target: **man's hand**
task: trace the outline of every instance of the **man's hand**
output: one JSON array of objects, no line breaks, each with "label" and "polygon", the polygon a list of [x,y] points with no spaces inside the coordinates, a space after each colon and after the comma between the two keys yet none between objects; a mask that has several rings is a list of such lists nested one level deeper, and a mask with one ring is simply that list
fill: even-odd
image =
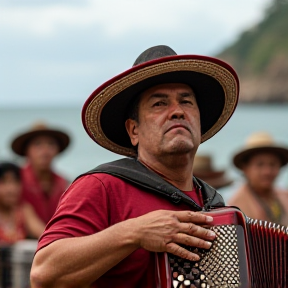
[{"label": "man's hand", "polygon": [[201,226],[207,226],[213,221],[212,217],[205,215],[200,212],[184,211],[180,211],[158,210],[130,220],[134,221],[133,225],[135,229],[136,239],[138,239],[140,247],[141,247],[149,251],[158,252],[168,252],[183,258],[193,261],[197,261],[200,259],[198,255],[187,250],[179,245],[180,244],[201,248],[209,249],[216,235],[213,231],[204,228]]}]

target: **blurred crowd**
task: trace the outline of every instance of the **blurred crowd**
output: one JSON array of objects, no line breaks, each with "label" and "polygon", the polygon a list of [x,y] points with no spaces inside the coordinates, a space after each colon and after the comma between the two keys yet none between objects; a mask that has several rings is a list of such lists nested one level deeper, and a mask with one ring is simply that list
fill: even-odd
[{"label": "blurred crowd", "polygon": [[[22,239],[35,239],[39,238],[49,220],[55,212],[59,200],[69,183],[64,177],[55,173],[52,168],[52,163],[56,156],[68,147],[70,140],[69,135],[60,130],[48,127],[45,123],[36,122],[30,128],[14,138],[11,144],[12,151],[25,159],[23,167],[10,161],[0,161],[0,245],[10,245]],[[235,167],[241,171],[243,180],[241,187],[237,188],[226,204],[239,207],[245,215],[251,218],[269,221],[288,226],[288,192],[275,186],[276,180],[281,170],[288,163],[288,148],[275,142],[272,135],[265,132],[256,132],[248,138],[234,155],[232,161]],[[219,190],[232,184],[234,180],[227,176],[227,170],[216,170],[213,165],[213,156],[206,154],[198,154],[194,160],[194,176],[206,181],[209,185]]]},{"label": "blurred crowd", "polygon": [[39,238],[48,222],[56,210],[60,197],[67,187],[69,183],[64,177],[55,173],[52,168],[52,162],[57,155],[62,152],[68,147],[70,140],[69,136],[65,132],[47,127],[44,123],[37,122],[30,128],[14,138],[11,144],[12,151],[25,159],[22,168],[18,164],[10,161],[0,161],[0,239],[1,245],[10,245],[20,240],[27,239],[35,239]]}]

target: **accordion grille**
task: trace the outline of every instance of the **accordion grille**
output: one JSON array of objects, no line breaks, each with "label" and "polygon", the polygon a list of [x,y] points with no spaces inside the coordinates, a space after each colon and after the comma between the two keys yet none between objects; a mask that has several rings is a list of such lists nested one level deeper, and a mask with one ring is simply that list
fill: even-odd
[{"label": "accordion grille", "polygon": [[173,288],[184,287],[207,288],[205,287],[233,288],[240,287],[240,271],[238,250],[237,241],[237,225],[221,225],[209,228],[214,231],[217,236],[209,250],[199,249],[192,247],[185,246],[185,248],[199,255],[201,260],[197,262],[195,262],[180,258],[176,256],[169,254],[169,259],[173,281],[172,285]]}]

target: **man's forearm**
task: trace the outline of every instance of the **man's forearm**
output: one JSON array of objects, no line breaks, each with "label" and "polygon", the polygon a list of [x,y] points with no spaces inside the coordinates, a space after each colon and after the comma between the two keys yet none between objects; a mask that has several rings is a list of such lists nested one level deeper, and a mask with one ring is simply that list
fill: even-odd
[{"label": "man's forearm", "polygon": [[106,229],[96,234],[88,236],[62,239],[54,242],[40,250],[35,256],[31,271],[31,288],[48,288],[58,287],[56,288],[88,287],[102,275],[113,267],[129,255],[139,247],[135,241],[131,224],[132,219],[117,224]]},{"label": "man's forearm", "polygon": [[199,256],[178,245],[180,244],[207,249],[211,247],[211,242],[215,237],[215,233],[199,225],[208,225],[212,222],[213,218],[198,212],[186,211],[178,211],[158,210],[119,223],[91,236],[80,237],[64,239],[56,241],[38,252],[35,257],[32,268],[31,277],[32,288],[87,288],[97,279],[137,249],[141,247],[152,252],[168,252],[192,261],[199,260]]}]

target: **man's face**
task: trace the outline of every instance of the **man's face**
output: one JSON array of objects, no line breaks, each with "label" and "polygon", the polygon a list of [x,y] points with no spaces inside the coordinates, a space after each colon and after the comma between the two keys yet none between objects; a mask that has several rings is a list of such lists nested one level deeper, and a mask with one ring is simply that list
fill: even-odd
[{"label": "man's face", "polygon": [[179,155],[193,152],[195,153],[201,141],[200,114],[194,93],[188,85],[177,83],[170,83],[155,86],[142,93],[139,105],[139,121],[128,119],[126,122],[126,127],[131,139],[132,143],[135,147],[138,143],[138,154],[140,157],[142,153],[147,153],[154,156],[162,156],[166,154],[175,154]]},{"label": "man's face", "polygon": [[27,146],[26,153],[26,155],[33,167],[40,170],[45,170],[50,169],[51,164],[54,157],[58,154],[59,150],[59,147],[57,141],[52,137],[42,135],[44,136],[37,136],[31,140]]},{"label": "man's face", "polygon": [[13,172],[8,171],[1,177],[0,182],[0,204],[2,208],[12,208],[19,204],[21,187],[20,179],[17,179]]},{"label": "man's face", "polygon": [[256,189],[265,191],[272,189],[274,183],[280,171],[281,165],[279,157],[271,153],[263,152],[252,156],[243,168],[243,171],[247,179],[251,186],[256,188]]}]

